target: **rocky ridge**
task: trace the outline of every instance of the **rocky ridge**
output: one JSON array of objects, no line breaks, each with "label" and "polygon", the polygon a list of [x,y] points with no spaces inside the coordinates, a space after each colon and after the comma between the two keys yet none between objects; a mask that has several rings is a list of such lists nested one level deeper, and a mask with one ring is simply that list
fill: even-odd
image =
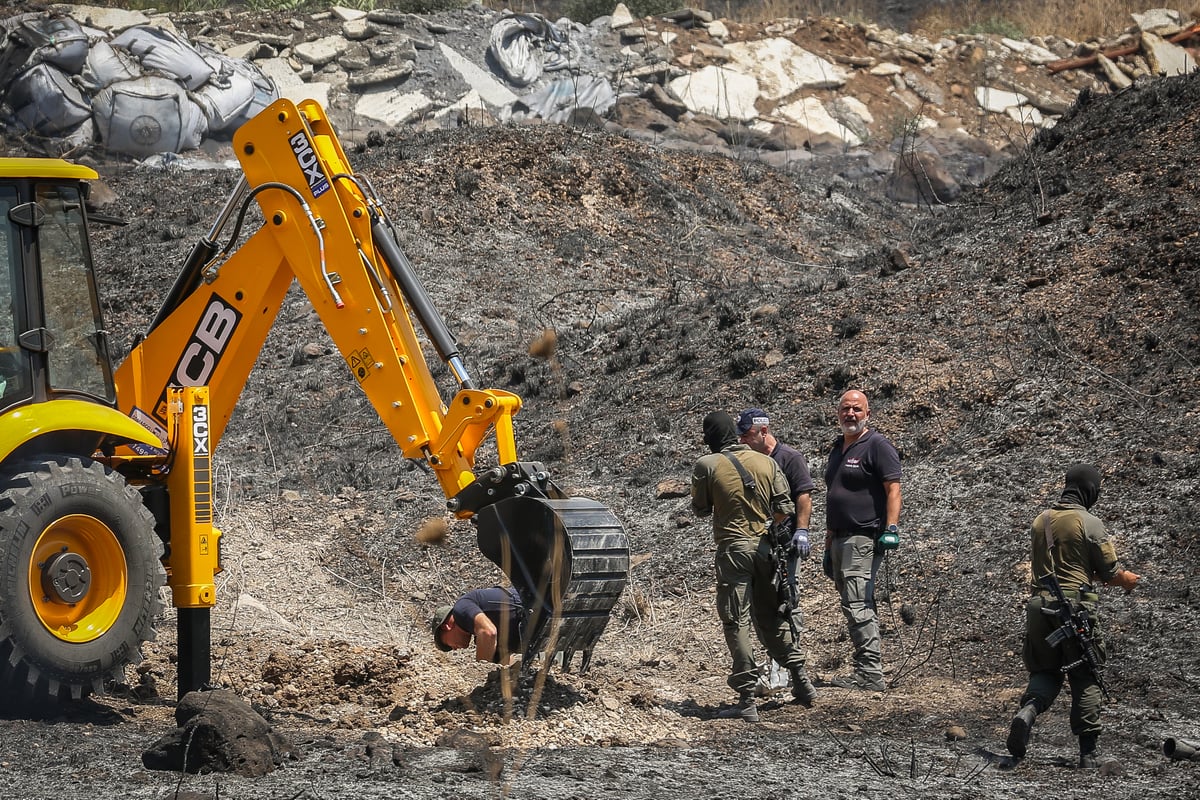
[{"label": "rocky ridge", "polygon": [[[1134,16],[1131,25],[1106,41],[1081,43],[1053,36],[1017,40],[991,35],[955,35],[933,40],[872,25],[829,18],[778,20],[760,25],[743,25],[691,8],[658,18],[634,19],[623,5],[587,25],[530,14],[504,14],[479,5],[427,15],[336,7],[307,15],[233,11],[157,14],[81,5],[30,3],[9,19],[10,39],[17,20],[43,12],[66,16],[83,26],[94,46],[135,27],[157,28],[251,69],[281,96],[316,99],[330,109],[348,141],[402,125],[418,128],[548,121],[612,131],[664,146],[757,157],[775,166],[796,166],[821,155],[842,158],[846,178],[888,183],[892,198],[908,202],[945,201],[991,174],[1039,130],[1054,125],[1081,92],[1106,93],[1128,87],[1134,80],[1194,70],[1200,25],[1178,11],[1158,9]],[[201,101],[207,128],[190,137],[163,137],[161,147],[205,137],[211,152],[240,117],[228,112],[216,121],[211,97]],[[87,119],[78,129],[55,131],[44,147],[76,148],[106,139]],[[33,123],[10,108],[8,131],[12,137]],[[7,65],[13,75],[46,58],[46,45],[23,63]],[[211,87],[187,85],[192,98]],[[268,100],[259,92],[254,108]]]}]

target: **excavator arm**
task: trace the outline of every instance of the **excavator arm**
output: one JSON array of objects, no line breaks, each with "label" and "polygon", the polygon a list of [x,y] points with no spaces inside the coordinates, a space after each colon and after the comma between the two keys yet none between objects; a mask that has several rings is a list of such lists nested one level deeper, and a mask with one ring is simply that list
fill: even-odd
[{"label": "excavator arm", "polygon": [[[211,476],[201,467],[181,469],[181,455],[195,451],[198,436],[209,453],[217,446],[293,279],[301,286],[356,380],[405,457],[428,464],[455,515],[474,521],[481,551],[508,574],[526,602],[525,656],[583,653],[584,667],[626,582],[629,557],[624,531],[609,509],[591,500],[567,497],[539,463],[519,461],[512,422],[522,403],[514,393],[475,386],[449,330],[398,243],[382,205],[368,181],[355,175],[323,110],[316,102],[279,100],[240,128],[233,142],[244,173],[206,238],[196,245],[146,335],[114,374],[118,408],[159,436],[162,449],[134,443],[122,463],[135,472],[140,462],[165,485],[169,512],[156,512],[160,528],[169,527],[168,581],[181,614],[181,648],[190,642],[188,687],[181,667],[181,693],[207,680],[207,611],[215,602],[214,574],[221,568],[213,544],[221,535],[188,504],[180,511],[180,499],[211,493]],[[414,326],[414,319],[459,384],[453,398],[443,403]],[[483,471],[476,470],[476,450],[492,434],[499,463]],[[262,213],[262,227],[237,244],[252,201]],[[233,223],[224,248],[217,243]]]}]

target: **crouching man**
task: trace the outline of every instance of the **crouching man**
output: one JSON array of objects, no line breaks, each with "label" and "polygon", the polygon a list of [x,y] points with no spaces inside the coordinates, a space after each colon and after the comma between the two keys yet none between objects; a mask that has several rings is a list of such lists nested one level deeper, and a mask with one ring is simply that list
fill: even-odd
[{"label": "crouching man", "polygon": [[515,589],[496,586],[471,590],[460,596],[452,606],[444,606],[437,609],[430,621],[435,644],[438,649],[445,652],[469,647],[474,639],[476,660],[509,666],[519,658],[522,650],[522,638],[525,614],[521,597]]}]

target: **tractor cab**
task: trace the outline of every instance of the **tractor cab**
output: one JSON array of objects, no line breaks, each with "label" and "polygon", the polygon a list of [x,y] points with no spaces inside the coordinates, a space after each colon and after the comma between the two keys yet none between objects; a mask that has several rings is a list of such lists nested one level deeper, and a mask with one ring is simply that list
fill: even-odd
[{"label": "tractor cab", "polygon": [[103,328],[85,221],[86,181],[98,177],[92,169],[56,159],[0,159],[0,411],[26,403],[64,397],[88,399],[115,406],[116,399],[105,332]]}]

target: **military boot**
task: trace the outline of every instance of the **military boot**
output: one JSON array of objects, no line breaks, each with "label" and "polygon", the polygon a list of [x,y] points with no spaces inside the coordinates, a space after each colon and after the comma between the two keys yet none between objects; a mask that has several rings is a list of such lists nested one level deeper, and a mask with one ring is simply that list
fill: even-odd
[{"label": "military boot", "polygon": [[1015,759],[1022,759],[1026,754],[1034,722],[1039,712],[1035,703],[1031,702],[1024,704],[1012,721],[1006,743],[1006,747]]},{"label": "military boot", "polygon": [[1098,737],[1094,734],[1084,735],[1079,737],[1079,750],[1080,754],[1079,763],[1079,768],[1084,769],[1093,769],[1098,768],[1101,764],[1100,755],[1098,751]]},{"label": "military boot", "polygon": [[803,668],[791,669],[792,687],[792,693],[795,701],[807,708],[811,708],[817,696],[817,691]]},{"label": "military boot", "polygon": [[759,722],[759,716],[753,693],[741,694],[737,704],[718,712],[718,718],[725,719],[741,719],[747,722]]}]

